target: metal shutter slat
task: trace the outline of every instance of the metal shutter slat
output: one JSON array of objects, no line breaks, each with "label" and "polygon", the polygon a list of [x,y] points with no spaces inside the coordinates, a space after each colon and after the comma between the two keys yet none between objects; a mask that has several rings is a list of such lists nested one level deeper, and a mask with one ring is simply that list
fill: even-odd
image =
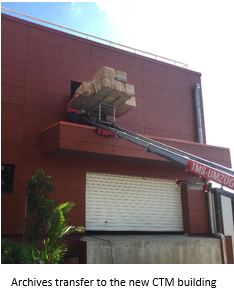
[{"label": "metal shutter slat", "polygon": [[86,173],[86,230],[92,230],[115,231],[183,231],[183,226],[181,200],[180,191],[173,180],[147,178],[131,176],[124,176],[111,174],[95,173]]}]

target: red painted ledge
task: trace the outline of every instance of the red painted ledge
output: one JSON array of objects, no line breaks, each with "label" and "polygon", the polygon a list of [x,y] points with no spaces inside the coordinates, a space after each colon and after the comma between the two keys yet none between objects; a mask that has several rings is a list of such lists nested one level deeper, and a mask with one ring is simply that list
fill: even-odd
[{"label": "red painted ledge", "polygon": [[[51,152],[61,150],[67,150],[71,151],[84,152],[116,156],[128,157],[152,160],[168,161],[166,159],[148,152],[134,144],[116,137],[107,137],[97,134],[95,127],[71,123],[69,122],[60,121],[50,126],[42,131],[41,134],[42,147],[44,152]],[[219,147],[207,145],[203,145],[196,143],[179,140],[155,137],[151,137],[151,138],[163,143],[188,152],[201,157],[218,163],[227,167],[231,167],[230,152],[228,148]]]}]

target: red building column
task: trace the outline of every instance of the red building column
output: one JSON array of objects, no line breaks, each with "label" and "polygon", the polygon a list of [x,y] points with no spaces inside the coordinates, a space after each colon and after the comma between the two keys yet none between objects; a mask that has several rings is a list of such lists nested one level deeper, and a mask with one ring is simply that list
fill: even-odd
[{"label": "red building column", "polygon": [[185,234],[192,235],[206,235],[210,233],[209,213],[207,197],[204,191],[202,186],[194,184],[183,183],[181,186],[182,205],[183,209],[184,231]]}]

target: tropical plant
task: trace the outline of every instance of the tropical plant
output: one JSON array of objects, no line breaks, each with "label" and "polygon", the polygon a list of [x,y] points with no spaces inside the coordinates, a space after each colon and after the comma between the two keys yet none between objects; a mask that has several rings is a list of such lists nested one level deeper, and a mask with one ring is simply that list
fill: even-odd
[{"label": "tropical plant", "polygon": [[43,244],[41,248],[33,250],[33,255],[35,263],[60,263],[67,251],[67,247],[63,241],[64,237],[72,233],[77,232],[83,232],[84,228],[83,226],[77,226],[79,227],[72,226],[67,223],[67,216],[71,209],[73,208],[75,204],[71,202],[66,202],[60,204],[53,209],[50,217],[48,221],[48,226],[46,235],[43,240]]},{"label": "tropical plant", "polygon": [[[30,262],[37,263],[61,263],[68,249],[64,241],[64,237],[72,233],[85,231],[83,226],[74,227],[68,224],[68,214],[74,206],[75,204],[71,202],[67,202],[57,205],[55,201],[49,198],[50,194],[55,190],[51,176],[47,176],[43,169],[38,169],[32,175],[27,184],[27,197],[25,217],[24,243],[25,251],[31,259]],[[14,250],[10,245],[8,250],[5,250],[5,256],[11,258],[12,254],[12,262],[16,263],[19,261],[14,260],[15,251],[17,251],[17,246],[14,246]],[[26,264],[29,261],[25,261]]]}]

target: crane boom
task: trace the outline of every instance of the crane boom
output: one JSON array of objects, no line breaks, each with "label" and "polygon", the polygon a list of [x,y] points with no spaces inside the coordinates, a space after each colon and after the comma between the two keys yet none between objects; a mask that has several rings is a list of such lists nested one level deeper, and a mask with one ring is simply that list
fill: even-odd
[{"label": "crane boom", "polygon": [[99,121],[94,121],[90,120],[90,123],[95,126],[109,131],[113,133],[119,137],[124,139],[146,149],[146,151],[155,154],[159,155],[167,159],[177,163],[184,166],[185,170],[199,177],[216,182],[230,189],[234,190],[234,171],[228,168],[221,165],[199,157],[184,151],[151,139],[122,128],[113,125],[105,122]]}]

